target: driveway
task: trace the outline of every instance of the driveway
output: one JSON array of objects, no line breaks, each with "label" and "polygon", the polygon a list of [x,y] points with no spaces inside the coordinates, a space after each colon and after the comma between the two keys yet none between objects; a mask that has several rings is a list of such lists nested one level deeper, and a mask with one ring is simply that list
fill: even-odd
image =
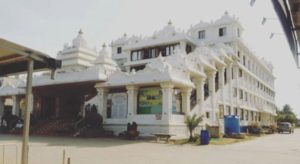
[{"label": "driveway", "polygon": [[[159,143],[148,141],[130,141],[115,139],[89,139],[67,138],[32,137],[30,144],[30,164],[62,164],[62,151],[66,149],[66,156],[71,158],[71,164],[140,164],[215,164],[300,164],[300,129],[296,129],[294,134],[277,134],[265,136],[249,141],[223,146],[213,146],[215,145],[204,146],[183,145],[183,146]],[[0,144],[16,144],[20,146],[20,136],[0,135]],[[15,163],[14,159],[15,151],[14,145],[6,146],[6,155],[5,164]],[[0,163],[2,158],[2,151],[0,146]],[[20,154],[18,158],[20,161]]]}]

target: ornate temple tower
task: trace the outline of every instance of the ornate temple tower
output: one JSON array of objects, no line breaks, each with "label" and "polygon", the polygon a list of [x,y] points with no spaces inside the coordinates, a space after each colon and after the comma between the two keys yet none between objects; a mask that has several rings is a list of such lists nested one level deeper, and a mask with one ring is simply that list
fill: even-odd
[{"label": "ornate temple tower", "polygon": [[71,47],[67,44],[65,44],[63,50],[58,52],[57,57],[57,59],[62,60],[62,68],[63,70],[74,71],[78,71],[83,70],[91,66],[93,66],[95,60],[97,56],[96,50],[90,49],[83,35],[83,33],[81,29],[80,30],[76,38],[73,39]]}]

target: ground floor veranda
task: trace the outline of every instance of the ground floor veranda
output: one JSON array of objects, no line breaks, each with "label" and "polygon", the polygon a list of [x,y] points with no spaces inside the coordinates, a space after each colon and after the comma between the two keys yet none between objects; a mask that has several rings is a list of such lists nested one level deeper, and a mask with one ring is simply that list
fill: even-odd
[{"label": "ground floor veranda", "polygon": [[[40,120],[44,120],[56,118],[75,118],[78,116],[85,116],[86,108],[88,104],[96,106],[99,114],[103,117],[103,124],[105,129],[114,131],[115,135],[125,130],[128,122],[136,122],[142,135],[149,135],[155,133],[169,133],[181,136],[189,135],[185,123],[185,115],[192,114],[203,115],[204,121],[200,124],[203,129],[208,125],[213,125],[222,126],[224,115],[236,115],[240,117],[241,126],[247,126],[251,124],[270,125],[274,123],[274,116],[265,112],[261,112],[239,107],[235,105],[232,107],[220,102],[214,105],[209,103],[211,107],[216,106],[217,116],[213,117],[211,113],[201,108],[194,108],[199,102],[197,97],[197,93],[193,89],[170,83],[159,83],[148,85],[133,85],[114,87],[99,87],[95,88],[95,83],[81,83],[79,84],[46,86],[38,87],[34,87],[34,103],[33,111],[31,111],[33,119]],[[1,97],[2,106],[0,111],[10,110],[12,114],[22,117],[22,111],[20,107],[20,102],[24,96],[18,95],[12,96]],[[3,103],[8,99],[12,99],[12,107],[4,106]],[[204,98],[203,102],[210,101]]]}]

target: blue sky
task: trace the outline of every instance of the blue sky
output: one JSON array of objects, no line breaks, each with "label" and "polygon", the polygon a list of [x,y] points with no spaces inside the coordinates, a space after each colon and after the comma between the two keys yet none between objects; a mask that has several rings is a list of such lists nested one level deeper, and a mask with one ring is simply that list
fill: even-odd
[{"label": "blue sky", "polygon": [[283,33],[280,25],[277,20],[268,21],[263,27],[261,23],[263,17],[277,17],[270,0],[256,0],[255,6],[249,7],[250,0],[152,0],[90,0],[86,1],[80,0],[53,0],[49,1],[37,0],[14,0],[6,1],[2,0],[0,7],[0,37],[14,41],[36,49],[55,57],[57,52],[62,49],[64,43],[69,42],[76,36],[81,27],[90,46],[99,48],[104,42],[108,43],[120,37],[125,33],[129,35],[149,35],[165,26],[170,19],[176,27],[185,30],[189,28],[191,24],[196,24],[201,20],[208,21],[217,19],[222,16],[226,10],[232,15],[238,16],[244,28],[243,37],[251,49],[255,52],[257,56],[261,56],[272,62],[275,68],[274,73],[276,77],[275,88],[277,93],[276,98],[276,103],[280,108],[286,103],[291,105],[300,117],[300,74],[296,67],[289,49],[284,35],[275,35],[273,39],[269,39],[270,32]]}]

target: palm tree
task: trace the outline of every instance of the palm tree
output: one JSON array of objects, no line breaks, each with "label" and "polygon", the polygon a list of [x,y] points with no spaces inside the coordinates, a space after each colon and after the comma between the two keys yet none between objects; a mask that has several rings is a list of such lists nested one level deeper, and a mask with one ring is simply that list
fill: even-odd
[{"label": "palm tree", "polygon": [[198,126],[201,121],[202,123],[203,118],[202,120],[202,116],[197,117],[197,115],[195,114],[192,116],[188,115],[185,120],[185,122],[189,130],[190,136],[189,140],[190,142],[193,141],[193,133],[194,129]]}]

